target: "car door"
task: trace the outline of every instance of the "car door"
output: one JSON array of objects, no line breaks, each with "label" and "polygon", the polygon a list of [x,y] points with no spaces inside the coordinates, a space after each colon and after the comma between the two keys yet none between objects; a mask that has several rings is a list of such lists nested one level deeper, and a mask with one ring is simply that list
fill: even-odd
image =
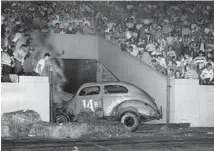
[{"label": "car door", "polygon": [[117,84],[113,85],[115,84],[111,84],[107,85],[104,85],[103,88],[103,106],[104,116],[111,116],[111,115],[113,108],[119,104],[124,101],[124,96],[125,98],[128,93],[128,89],[124,86],[122,86]]},{"label": "car door", "polygon": [[94,86],[90,86],[84,87],[80,89],[75,97],[76,107],[75,112],[76,110],[76,114],[80,113],[81,111],[88,112],[94,112],[98,109],[102,107],[101,100],[101,89],[100,85],[92,85]]}]

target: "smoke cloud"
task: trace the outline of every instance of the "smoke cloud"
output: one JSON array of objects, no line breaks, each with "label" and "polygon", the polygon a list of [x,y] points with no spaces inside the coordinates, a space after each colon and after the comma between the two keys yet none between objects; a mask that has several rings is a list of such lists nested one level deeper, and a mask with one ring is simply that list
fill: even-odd
[{"label": "smoke cloud", "polygon": [[[51,35],[49,34],[43,35],[45,34],[38,34],[34,36],[34,41],[36,45],[36,48],[34,54],[34,58],[35,64],[34,62],[34,67],[36,67],[37,62],[43,57],[45,53],[49,53],[51,54],[51,58],[50,62],[51,66],[51,71],[50,73],[52,78],[49,79],[52,81],[50,81],[53,85],[53,99],[54,103],[59,103],[62,101],[60,95],[61,90],[62,92],[62,88],[66,81],[66,78],[64,74],[64,66],[63,61],[59,52],[60,51],[55,48],[54,48],[50,41],[48,40]],[[47,75],[49,75],[48,72]]]}]

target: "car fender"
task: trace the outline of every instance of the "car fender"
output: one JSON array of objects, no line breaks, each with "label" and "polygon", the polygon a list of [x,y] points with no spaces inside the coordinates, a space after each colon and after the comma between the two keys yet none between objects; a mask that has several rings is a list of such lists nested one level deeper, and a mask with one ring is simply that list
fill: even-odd
[{"label": "car fender", "polygon": [[122,115],[127,112],[131,112],[135,114],[136,115],[138,116],[136,117],[140,117],[140,115],[138,111],[135,107],[129,106],[125,106],[127,107],[120,108],[116,114],[116,117],[121,118]]},{"label": "car fender", "polygon": [[127,100],[119,104],[114,108],[112,113],[113,115],[114,116],[119,117],[124,113],[129,111],[134,113],[138,115],[139,117],[141,116],[145,116],[145,117],[150,115],[150,111],[153,110],[154,110],[151,106],[146,103],[142,101],[136,100]]},{"label": "car fender", "polygon": [[73,98],[72,100],[66,103],[66,112],[71,115],[75,114],[76,104],[75,100]]}]

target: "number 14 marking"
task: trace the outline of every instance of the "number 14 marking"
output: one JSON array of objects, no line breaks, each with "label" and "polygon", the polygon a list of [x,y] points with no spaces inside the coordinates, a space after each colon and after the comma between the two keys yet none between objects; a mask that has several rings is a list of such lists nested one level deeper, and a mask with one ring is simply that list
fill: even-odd
[{"label": "number 14 marking", "polygon": [[93,107],[93,100],[92,99],[88,101],[90,102],[86,103],[86,100],[83,100],[83,107],[86,108],[90,108],[92,112],[93,111],[94,112],[95,111],[94,107],[95,106],[96,109],[98,107],[98,103],[96,102],[94,102],[94,106]]}]

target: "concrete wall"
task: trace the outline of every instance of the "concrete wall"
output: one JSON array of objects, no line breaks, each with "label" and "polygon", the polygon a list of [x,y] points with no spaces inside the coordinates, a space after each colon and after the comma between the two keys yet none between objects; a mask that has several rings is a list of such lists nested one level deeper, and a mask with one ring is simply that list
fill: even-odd
[{"label": "concrete wall", "polygon": [[[40,114],[41,118],[45,121],[49,121],[50,116],[49,113],[50,110],[49,105],[50,98],[49,95],[49,88],[48,77],[22,77],[19,79],[23,79],[18,83],[1,83],[1,115],[7,112],[11,112],[19,110],[28,110],[26,109],[34,110]],[[32,80],[32,82],[28,81]]]},{"label": "concrete wall", "polygon": [[118,81],[118,79],[116,79],[116,77],[112,75],[112,73],[101,63],[97,63],[97,82],[107,82]]},{"label": "concrete wall", "polygon": [[48,41],[61,53],[63,49],[65,53],[62,56],[63,59],[97,59],[98,51],[98,41],[97,37],[93,36],[84,35],[78,35],[60,34],[50,34],[49,37]]},{"label": "concrete wall", "polygon": [[133,57],[126,53],[120,51],[120,49],[114,44],[102,39],[99,39],[98,54],[98,61],[99,61],[103,64],[121,81],[125,81],[126,82],[131,83],[141,88],[147,92],[153,97],[156,99],[156,104],[157,102],[158,106],[162,105],[163,107],[163,119],[158,121],[153,121],[156,122],[161,123],[166,121],[166,101],[167,93],[166,78],[158,73],[157,72],[146,65],[142,63],[134,57]]},{"label": "concrete wall", "polygon": [[87,82],[96,82],[97,68],[97,60],[87,59],[63,59],[64,67],[64,73],[66,77],[67,81],[63,88],[64,91],[67,92],[74,94],[76,94],[76,92],[82,84],[86,83]]},{"label": "concrete wall", "polygon": [[170,113],[170,122],[173,123],[190,123],[192,127],[214,126],[214,86],[205,86],[199,85],[199,84],[198,80],[194,80],[176,79],[177,80],[172,80],[171,84],[172,88],[171,90],[172,96],[171,94]]}]

